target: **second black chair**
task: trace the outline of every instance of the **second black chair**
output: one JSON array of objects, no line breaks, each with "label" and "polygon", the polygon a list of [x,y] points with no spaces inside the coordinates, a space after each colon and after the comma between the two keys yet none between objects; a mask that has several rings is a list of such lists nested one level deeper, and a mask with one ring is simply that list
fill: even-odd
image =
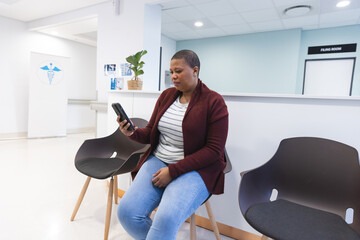
[{"label": "second black chair", "polygon": [[[70,220],[73,221],[76,215],[88,187],[91,178],[102,179],[111,178],[109,187],[105,225],[104,240],[107,240],[109,231],[110,221],[112,206],[112,198],[113,194],[117,204],[118,200],[117,175],[130,172],[136,167],[140,159],[140,156],[146,151],[149,146],[144,144],[141,144],[131,140],[121,132],[118,127],[115,132],[107,137],[87,140],[82,144],[75,157],[75,165],[78,171],[88,176],[79,197]],[[147,121],[139,118],[132,118],[131,120],[135,126],[142,128],[146,126]]]},{"label": "second black chair", "polygon": [[239,204],[243,215],[249,224],[264,235],[262,239],[269,237],[279,240],[360,240],[360,176],[359,157],[356,149],[342,143],[326,139],[309,137],[297,137],[283,140],[274,156],[262,166],[253,170],[242,173],[242,178],[239,190]]}]

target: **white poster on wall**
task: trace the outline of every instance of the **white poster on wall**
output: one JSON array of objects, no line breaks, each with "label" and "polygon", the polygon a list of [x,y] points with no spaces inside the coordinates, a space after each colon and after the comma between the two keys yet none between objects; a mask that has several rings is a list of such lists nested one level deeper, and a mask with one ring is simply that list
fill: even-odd
[{"label": "white poster on wall", "polygon": [[70,58],[31,52],[30,60],[31,72],[29,86],[29,104],[28,127],[28,138],[61,136],[66,136],[67,114],[67,86],[66,88],[67,79],[70,75]]},{"label": "white poster on wall", "polygon": [[351,90],[353,77],[355,58],[342,58],[340,59],[322,59],[306,60],[305,65],[305,70],[303,92],[304,95],[322,96],[351,96]]}]

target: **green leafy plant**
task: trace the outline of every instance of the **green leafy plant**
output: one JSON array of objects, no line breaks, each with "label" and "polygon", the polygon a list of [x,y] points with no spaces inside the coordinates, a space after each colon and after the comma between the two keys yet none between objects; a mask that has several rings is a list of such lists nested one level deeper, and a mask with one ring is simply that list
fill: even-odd
[{"label": "green leafy plant", "polygon": [[130,68],[134,73],[135,77],[135,80],[138,80],[138,76],[139,76],[145,73],[144,72],[142,69],[142,68],[145,63],[142,60],[141,62],[141,57],[145,55],[148,52],[145,50],[144,50],[137,52],[137,53],[126,58],[126,61],[131,64]]}]

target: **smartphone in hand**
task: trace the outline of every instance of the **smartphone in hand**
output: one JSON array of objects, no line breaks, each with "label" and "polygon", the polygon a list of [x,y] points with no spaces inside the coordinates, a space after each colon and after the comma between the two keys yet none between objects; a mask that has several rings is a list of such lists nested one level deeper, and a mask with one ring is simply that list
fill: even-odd
[{"label": "smartphone in hand", "polygon": [[112,106],[117,115],[120,116],[120,121],[128,120],[127,121],[129,124],[130,122],[130,125],[127,130],[130,131],[134,131],[135,129],[132,123],[128,117],[124,110],[120,104],[121,103],[113,103]]}]

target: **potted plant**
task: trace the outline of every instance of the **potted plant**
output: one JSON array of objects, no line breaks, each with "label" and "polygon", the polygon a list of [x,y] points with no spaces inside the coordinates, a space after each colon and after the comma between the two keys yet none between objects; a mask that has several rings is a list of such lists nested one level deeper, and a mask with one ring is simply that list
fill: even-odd
[{"label": "potted plant", "polygon": [[142,50],[133,55],[130,55],[130,56],[126,58],[126,61],[131,64],[130,67],[130,68],[134,73],[134,77],[130,80],[128,82],[128,89],[131,90],[141,90],[142,88],[142,81],[140,77],[139,76],[145,73],[144,72],[142,69],[142,68],[145,63],[142,60],[141,62],[141,57],[147,53],[147,51],[146,50]]}]

